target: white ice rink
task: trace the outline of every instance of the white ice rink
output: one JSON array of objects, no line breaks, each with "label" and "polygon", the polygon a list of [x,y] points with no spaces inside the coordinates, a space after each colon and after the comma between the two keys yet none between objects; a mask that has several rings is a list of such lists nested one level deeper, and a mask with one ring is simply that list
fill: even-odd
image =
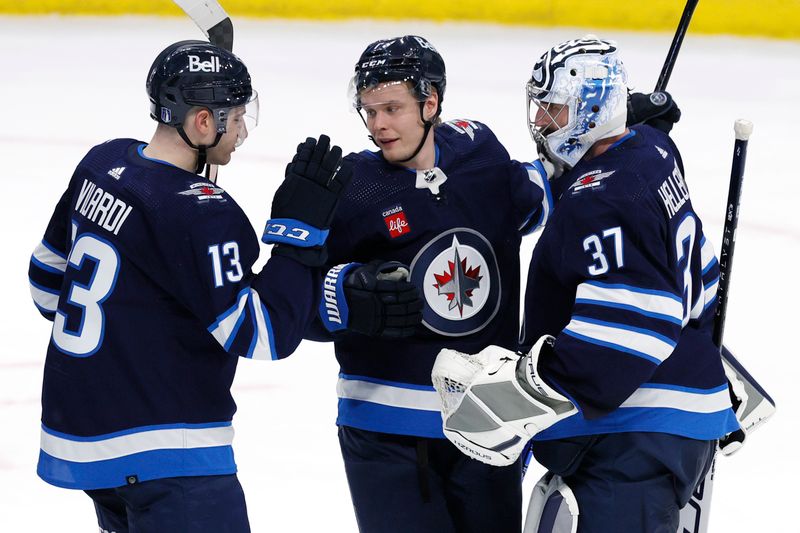
[{"label": "white ice rink", "polygon": [[[710,529],[716,533],[800,531],[795,493],[799,477],[798,438],[800,363],[796,330],[798,291],[794,269],[800,256],[800,218],[797,213],[800,112],[800,42],[687,36],[669,87],[683,110],[683,118],[672,134],[682,151],[694,205],[705,221],[707,235],[719,246],[731,159],[734,118],[753,120],[725,342],[778,402],[778,414],[754,435],[740,454],[719,460]],[[149,119],[144,82],[152,58],[171,41],[202,36],[186,19],[126,18],[0,18],[0,102],[4,125],[0,132],[0,179],[5,191],[2,203],[4,303],[0,312],[0,532],[96,532],[92,503],[80,492],[53,488],[35,475],[38,448],[41,374],[51,324],[41,318],[30,301],[27,280],[28,260],[77,162],[90,147],[115,136],[148,140],[155,124]],[[348,152],[371,147],[359,118],[348,110],[346,88],[358,55],[374,39],[409,33],[426,35],[447,60],[448,84],[444,102],[444,118],[473,118],[489,124],[517,160],[535,156],[525,123],[524,86],[534,59],[553,44],[592,30],[418,23],[327,23],[236,20],[236,51],[248,64],[261,100],[261,123],[221,175],[220,184],[239,201],[260,233],[285,163],[305,136],[327,133]],[[330,345],[304,342],[293,356],[281,362],[241,361],[234,389],[237,405],[235,450],[254,532],[353,532],[356,528],[336,438],[336,363]],[[653,87],[671,39],[670,34],[641,34],[605,31],[600,35],[618,40],[634,86],[645,92]],[[542,470],[533,465],[526,481],[527,492]],[[535,236],[526,241],[522,262],[526,268]]]}]

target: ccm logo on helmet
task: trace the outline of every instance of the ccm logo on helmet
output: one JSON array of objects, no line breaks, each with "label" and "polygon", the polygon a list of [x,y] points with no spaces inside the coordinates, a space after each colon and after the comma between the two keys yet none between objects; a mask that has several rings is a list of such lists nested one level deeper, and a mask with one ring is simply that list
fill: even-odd
[{"label": "ccm logo on helmet", "polygon": [[386,60],[385,59],[382,59],[378,60],[372,60],[364,62],[361,64],[361,68],[368,68],[380,66],[386,64]]},{"label": "ccm logo on helmet", "polygon": [[189,63],[189,72],[209,72],[220,73],[220,61],[218,56],[211,56],[210,60],[205,61],[201,61],[199,56],[192,55],[188,55]]}]

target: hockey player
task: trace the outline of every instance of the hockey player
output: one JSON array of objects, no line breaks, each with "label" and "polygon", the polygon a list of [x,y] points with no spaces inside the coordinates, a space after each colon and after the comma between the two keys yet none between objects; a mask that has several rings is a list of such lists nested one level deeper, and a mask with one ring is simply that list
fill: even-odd
[{"label": "hockey player", "polygon": [[465,453],[490,464],[503,465],[513,463],[531,436],[534,457],[550,471],[536,487],[525,531],[576,531],[580,533],[621,532],[676,532],[680,510],[711,464],[717,439],[737,428],[717,347],[712,343],[712,326],[720,268],[692,205],[679,152],[669,137],[648,126],[625,127],[626,73],[614,43],[589,37],[558,44],[536,61],[528,87],[529,127],[541,151],[565,172],[551,183],[558,203],[533,253],[526,290],[523,344],[529,351],[524,357],[494,346],[472,357],[443,350],[434,367],[434,382],[442,395],[445,434]]},{"label": "hockey player", "polygon": [[166,48],[155,60],[146,81],[152,116],[159,123],[150,143],[129,139],[112,140],[92,148],[77,167],[31,260],[29,274],[33,299],[42,314],[54,322],[44,370],[39,477],[56,486],[85,490],[94,502],[101,532],[249,532],[244,495],[237,479],[232,447],[234,402],[229,392],[238,358],[279,359],[294,351],[316,309],[319,293],[315,266],[325,260],[325,238],[339,193],[349,180],[349,167],[340,165],[341,151],[324,136],[301,144],[275,197],[264,241],[276,243],[272,257],[257,275],[251,269],[259,254],[259,242],[243,211],[223,189],[197,175],[207,163],[225,165],[248,134],[247,119],[257,118],[258,100],[245,64],[237,57],[204,41],[181,41]]},{"label": "hockey player", "polygon": [[[409,35],[375,42],[369,45],[356,63],[350,96],[378,150],[352,154],[344,158],[354,165],[354,178],[335,217],[329,243],[331,267],[324,284],[326,297],[320,313],[326,329],[332,333],[341,372],[338,381],[340,446],[359,527],[362,532],[519,532],[521,525],[521,462],[497,470],[462,455],[443,438],[438,401],[431,383],[431,369],[437,353],[445,347],[472,353],[492,344],[514,349],[518,341],[520,238],[546,222],[553,202],[542,165],[513,162],[487,125],[471,120],[440,121],[446,86],[445,64],[439,52],[423,37]],[[340,295],[347,295],[349,303],[369,308],[369,299],[358,298],[359,291],[379,286],[382,278],[399,279],[404,275],[382,259],[410,265],[409,291],[385,290],[379,299],[398,303],[390,315],[360,313],[373,320],[343,319],[346,310],[338,303]],[[423,294],[422,325],[414,307],[406,302],[412,286]],[[363,269],[353,276],[352,268]]]}]

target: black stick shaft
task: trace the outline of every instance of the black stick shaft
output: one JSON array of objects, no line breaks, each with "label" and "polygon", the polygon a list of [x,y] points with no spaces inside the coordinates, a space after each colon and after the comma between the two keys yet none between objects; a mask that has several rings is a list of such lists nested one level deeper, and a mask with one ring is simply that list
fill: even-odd
[{"label": "black stick shaft", "polygon": [[685,6],[675,34],[660,74],[654,91],[664,91],[668,83],[685,35],[687,31],[692,17],[699,0],[688,0]]},{"label": "black stick shaft", "polygon": [[[725,218],[721,250],[719,259],[720,269],[720,276],[717,294],[717,307],[714,322],[713,341],[721,350],[724,329],[731,276],[732,264],[739,218],[739,210],[749,136],[752,130],[752,124],[746,121],[737,120],[735,127],[736,133]],[[740,132],[740,128],[744,128],[744,133]]]}]

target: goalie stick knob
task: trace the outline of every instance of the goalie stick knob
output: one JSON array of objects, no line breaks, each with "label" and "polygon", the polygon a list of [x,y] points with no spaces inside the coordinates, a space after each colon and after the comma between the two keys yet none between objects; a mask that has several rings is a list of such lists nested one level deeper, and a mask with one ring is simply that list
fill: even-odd
[{"label": "goalie stick knob", "polygon": [[752,133],[753,129],[753,122],[743,119],[737,119],[734,124],[735,137],[737,141],[738,140],[747,141]]}]

